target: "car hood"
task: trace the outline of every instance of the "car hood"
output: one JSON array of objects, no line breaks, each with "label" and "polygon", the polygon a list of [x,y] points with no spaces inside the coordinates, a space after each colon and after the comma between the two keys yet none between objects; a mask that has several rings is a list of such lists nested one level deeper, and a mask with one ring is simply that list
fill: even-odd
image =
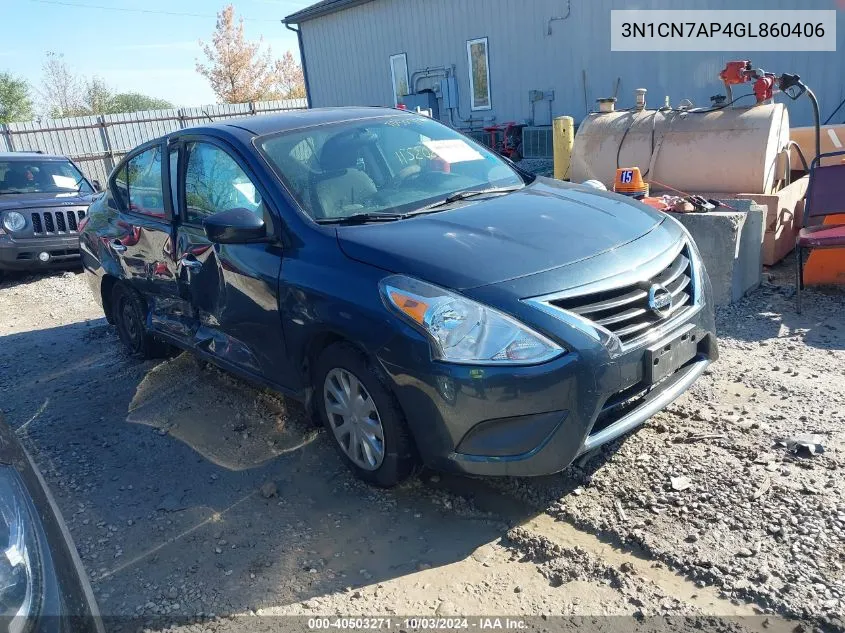
[{"label": "car hood", "polygon": [[533,183],[514,193],[471,202],[458,208],[390,223],[337,227],[339,246],[348,257],[395,273],[403,273],[449,288],[461,290],[497,283],[569,265],[601,254],[638,239],[658,226],[665,219],[662,214],[634,200],[582,186],[538,177]]},{"label": "car hood", "polygon": [[63,193],[28,193],[0,195],[0,211],[33,208],[72,206],[86,206],[91,204],[96,194],[82,194],[75,192],[65,192]]}]

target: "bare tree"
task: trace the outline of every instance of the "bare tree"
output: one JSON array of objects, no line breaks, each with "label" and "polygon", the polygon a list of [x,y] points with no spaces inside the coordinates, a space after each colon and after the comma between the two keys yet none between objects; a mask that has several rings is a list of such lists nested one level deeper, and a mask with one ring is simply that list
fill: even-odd
[{"label": "bare tree", "polygon": [[297,98],[304,98],[306,95],[304,77],[301,66],[296,62],[291,52],[287,51],[284,55],[281,60],[277,60],[275,64],[275,69],[281,97],[290,99]]},{"label": "bare tree", "polygon": [[217,14],[217,20],[211,43],[199,42],[209,63],[203,64],[197,61],[196,70],[208,79],[219,100],[224,103],[240,103],[278,97],[277,78],[270,48],[262,53],[263,39],[256,42],[247,41],[244,34],[243,19],[236,20],[233,6],[229,5]]},{"label": "bare tree", "polygon": [[82,96],[82,83],[78,77],[72,73],[64,60],[64,55],[52,52],[48,52],[42,68],[43,73],[42,84],[40,94],[49,115],[56,117],[74,116],[85,113]]}]

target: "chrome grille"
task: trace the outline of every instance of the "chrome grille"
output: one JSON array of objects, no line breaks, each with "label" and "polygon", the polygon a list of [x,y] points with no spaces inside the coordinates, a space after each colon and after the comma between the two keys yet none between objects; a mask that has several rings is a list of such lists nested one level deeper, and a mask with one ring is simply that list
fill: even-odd
[{"label": "chrome grille", "polygon": [[54,210],[47,209],[31,212],[31,219],[34,235],[62,233],[74,233],[78,231],[78,221],[85,217],[85,210],[80,209],[76,210],[70,210],[58,209]]},{"label": "chrome grille", "polygon": [[[668,320],[693,303],[692,272],[689,247],[685,246],[668,266],[656,275],[645,281],[631,285],[591,294],[552,300],[550,304],[559,308],[572,312],[601,326],[616,335],[624,345],[645,335],[655,327]],[[649,307],[649,289],[654,283],[666,288],[672,296],[672,306],[662,315]]]}]

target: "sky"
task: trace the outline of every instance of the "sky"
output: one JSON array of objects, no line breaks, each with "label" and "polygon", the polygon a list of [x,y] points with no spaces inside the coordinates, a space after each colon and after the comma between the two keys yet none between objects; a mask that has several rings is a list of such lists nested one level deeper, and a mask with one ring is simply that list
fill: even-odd
[{"label": "sky", "polygon": [[[198,40],[210,41],[215,25],[215,14],[227,4],[226,0],[1,0],[2,30],[0,37],[0,69],[26,79],[35,88],[33,96],[38,103],[37,89],[41,81],[43,62],[48,51],[61,53],[73,72],[86,77],[97,76],[103,79],[117,92],[133,91],[168,100],[178,107],[212,104],[216,99],[206,79],[195,71],[196,60],[204,61]],[[243,16],[246,37],[252,41],[262,37],[277,58],[289,49],[298,61],[299,56],[296,35],[285,28],[281,21],[285,16],[312,4],[315,0],[232,0],[237,16]],[[171,15],[167,13],[180,13],[196,15]]]}]

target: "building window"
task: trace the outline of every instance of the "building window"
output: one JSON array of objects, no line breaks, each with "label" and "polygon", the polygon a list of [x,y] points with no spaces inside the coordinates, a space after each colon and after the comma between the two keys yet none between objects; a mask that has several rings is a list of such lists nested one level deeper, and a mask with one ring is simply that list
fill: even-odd
[{"label": "building window", "polygon": [[467,47],[468,63],[470,71],[470,84],[471,110],[487,110],[491,109],[488,50],[488,39],[484,37],[467,41]]},{"label": "building window", "polygon": [[391,55],[390,60],[391,75],[394,98],[394,105],[399,105],[401,98],[409,94],[409,82],[406,52],[401,54]]}]

